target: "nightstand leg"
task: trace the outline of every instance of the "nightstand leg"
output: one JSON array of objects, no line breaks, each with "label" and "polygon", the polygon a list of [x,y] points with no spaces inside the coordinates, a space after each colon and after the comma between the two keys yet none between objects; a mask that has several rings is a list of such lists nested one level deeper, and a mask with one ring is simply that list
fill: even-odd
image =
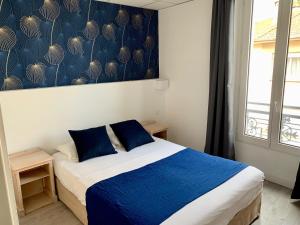
[{"label": "nightstand leg", "polygon": [[53,170],[53,164],[51,161],[49,164],[50,183],[51,187],[51,196],[54,202],[56,202],[57,201],[57,197],[55,191],[54,175]]},{"label": "nightstand leg", "polygon": [[15,195],[17,206],[18,213],[20,216],[24,216],[25,214],[24,208],[22,195],[22,191],[20,183],[20,176],[18,172],[14,172],[16,173],[13,173],[13,181],[15,193]]}]

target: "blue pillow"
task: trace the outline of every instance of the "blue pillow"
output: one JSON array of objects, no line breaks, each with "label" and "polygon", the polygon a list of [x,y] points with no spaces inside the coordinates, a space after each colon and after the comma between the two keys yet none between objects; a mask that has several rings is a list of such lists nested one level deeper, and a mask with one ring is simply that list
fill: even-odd
[{"label": "blue pillow", "polygon": [[105,126],[101,126],[101,127],[92,128],[84,130],[79,130],[75,131],[73,130],[69,130],[69,133],[73,140],[74,140],[78,155],[79,161],[80,162],[93,158],[117,153],[111,143],[106,130]]},{"label": "blue pillow", "polygon": [[127,120],[129,121],[125,121],[113,124],[110,125],[115,134],[118,138],[126,150],[129,151],[136,147],[149,143],[154,142],[153,138],[151,136],[143,127],[138,121],[134,120]]}]

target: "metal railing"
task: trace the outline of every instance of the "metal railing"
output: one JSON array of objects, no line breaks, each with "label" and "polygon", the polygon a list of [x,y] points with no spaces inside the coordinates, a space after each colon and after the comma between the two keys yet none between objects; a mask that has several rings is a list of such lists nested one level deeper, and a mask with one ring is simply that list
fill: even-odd
[{"label": "metal railing", "polygon": [[[250,136],[267,139],[268,137],[269,118],[270,106],[269,104],[253,102],[248,102],[247,106],[246,117],[246,122],[245,133]],[[283,112],[282,116],[281,125],[280,142],[291,145],[300,147],[300,107],[290,106],[283,106]]]}]

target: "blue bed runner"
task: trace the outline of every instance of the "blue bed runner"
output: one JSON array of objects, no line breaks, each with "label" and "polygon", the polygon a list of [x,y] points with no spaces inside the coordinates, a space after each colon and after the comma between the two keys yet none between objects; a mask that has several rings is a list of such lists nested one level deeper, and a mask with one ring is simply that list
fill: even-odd
[{"label": "blue bed runner", "polygon": [[87,189],[86,196],[87,209],[89,225],[156,225],[161,223],[173,214],[189,203],[225,182],[248,166],[242,163],[208,155],[191,149],[185,149],[173,155],[138,169],[118,175],[108,179],[99,182]]}]

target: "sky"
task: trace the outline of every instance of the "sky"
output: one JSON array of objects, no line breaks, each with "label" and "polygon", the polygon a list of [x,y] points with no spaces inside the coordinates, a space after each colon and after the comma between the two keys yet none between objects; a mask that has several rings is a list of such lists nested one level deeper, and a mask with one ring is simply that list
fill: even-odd
[{"label": "sky", "polygon": [[278,8],[275,5],[275,0],[254,0],[253,11],[253,16],[255,20],[256,21],[265,19],[269,18],[276,17],[278,12]]}]

